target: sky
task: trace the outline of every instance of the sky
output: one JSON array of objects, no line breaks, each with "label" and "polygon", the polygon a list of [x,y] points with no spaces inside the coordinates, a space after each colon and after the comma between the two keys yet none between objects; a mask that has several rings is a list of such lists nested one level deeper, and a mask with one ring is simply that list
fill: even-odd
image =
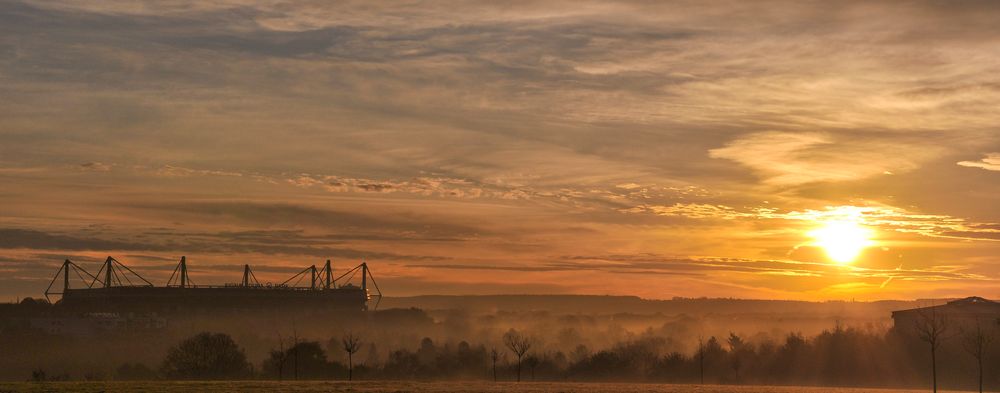
[{"label": "sky", "polygon": [[[1000,59],[1000,4],[990,1],[807,1],[521,2],[135,1],[0,1],[0,299],[40,295],[66,257],[95,274],[109,254],[160,286],[185,254],[195,284],[238,282],[246,262],[262,282],[280,282],[305,267],[330,260],[339,273],[367,261],[385,295],[454,294],[569,294],[841,300],[909,299],[970,296],[1000,297]],[[830,242],[850,248],[847,260],[838,260]],[[821,234],[847,227],[832,239]]]}]

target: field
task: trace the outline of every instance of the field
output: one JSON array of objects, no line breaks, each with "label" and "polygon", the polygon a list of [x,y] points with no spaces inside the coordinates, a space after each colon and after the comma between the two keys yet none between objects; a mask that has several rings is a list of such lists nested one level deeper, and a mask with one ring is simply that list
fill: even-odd
[{"label": "field", "polygon": [[360,393],[373,392],[443,392],[450,393],[483,392],[564,393],[582,392],[591,393],[641,392],[646,393],[785,393],[856,393],[867,392],[908,393],[925,392],[929,390],[904,390],[857,388],[793,387],[709,385],[630,384],[604,383],[496,383],[476,381],[472,382],[416,382],[408,381],[342,382],[315,381],[311,382],[241,381],[203,382],[94,382],[0,383],[0,393],[27,392],[196,392],[342,392]]}]

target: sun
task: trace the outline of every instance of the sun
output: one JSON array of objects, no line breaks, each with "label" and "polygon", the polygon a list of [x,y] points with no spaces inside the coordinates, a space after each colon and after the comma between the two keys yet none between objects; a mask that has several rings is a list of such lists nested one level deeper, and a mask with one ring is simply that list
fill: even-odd
[{"label": "sun", "polygon": [[847,264],[853,262],[865,248],[873,245],[872,237],[873,231],[854,221],[828,221],[821,227],[806,233],[814,239],[813,245],[823,248],[828,257],[833,261],[842,264]]}]

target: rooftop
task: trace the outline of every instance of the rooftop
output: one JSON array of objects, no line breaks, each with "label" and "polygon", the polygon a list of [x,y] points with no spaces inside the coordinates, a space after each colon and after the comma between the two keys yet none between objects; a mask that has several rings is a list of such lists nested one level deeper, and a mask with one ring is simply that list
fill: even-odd
[{"label": "rooftop", "polygon": [[894,318],[898,314],[908,314],[912,312],[919,312],[925,310],[934,310],[935,312],[954,313],[985,314],[993,314],[1000,313],[1000,302],[990,300],[976,296],[973,296],[949,301],[945,304],[933,305],[925,307],[895,311],[892,313]]}]

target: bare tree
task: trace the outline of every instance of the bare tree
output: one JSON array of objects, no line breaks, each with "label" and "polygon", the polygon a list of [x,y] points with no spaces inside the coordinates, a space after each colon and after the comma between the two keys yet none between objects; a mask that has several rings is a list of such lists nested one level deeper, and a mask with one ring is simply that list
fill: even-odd
[{"label": "bare tree", "polygon": [[298,344],[299,344],[296,324],[294,320],[292,321],[293,335],[292,351],[293,353],[293,376],[294,380],[298,380]]},{"label": "bare tree", "polygon": [[500,359],[502,355],[500,351],[493,347],[491,349],[490,356],[492,363],[492,369],[494,382],[498,381],[497,380],[497,374],[496,369],[497,363]]},{"label": "bare tree", "polygon": [[915,323],[915,329],[918,338],[927,343],[931,352],[932,378],[933,392],[937,393],[937,368],[936,359],[937,351],[943,341],[946,339],[949,328],[947,319],[943,315],[939,315],[936,311],[936,307],[928,307],[929,311],[925,309],[917,309],[918,317]]},{"label": "bare tree", "polygon": [[277,369],[278,373],[278,379],[280,382],[283,378],[284,365],[287,358],[285,351],[284,344],[284,339],[280,332],[276,328],[275,333],[279,343],[279,350],[277,351],[271,350],[271,356],[275,361],[275,365]]},{"label": "bare tree", "polygon": [[522,357],[528,352],[532,346],[532,342],[531,338],[518,332],[511,328],[503,337],[504,343],[517,357],[517,381],[520,383],[521,379]]},{"label": "bare tree", "polygon": [[963,329],[962,339],[962,343],[965,350],[976,359],[978,368],[978,376],[979,392],[983,393],[983,363],[985,354],[993,341],[994,337],[992,330],[984,327],[977,317],[973,328]]},{"label": "bare tree", "polygon": [[353,354],[359,351],[360,347],[360,337],[356,337],[351,331],[343,336],[342,341],[344,351],[348,353],[349,367],[349,381],[353,380]]}]

